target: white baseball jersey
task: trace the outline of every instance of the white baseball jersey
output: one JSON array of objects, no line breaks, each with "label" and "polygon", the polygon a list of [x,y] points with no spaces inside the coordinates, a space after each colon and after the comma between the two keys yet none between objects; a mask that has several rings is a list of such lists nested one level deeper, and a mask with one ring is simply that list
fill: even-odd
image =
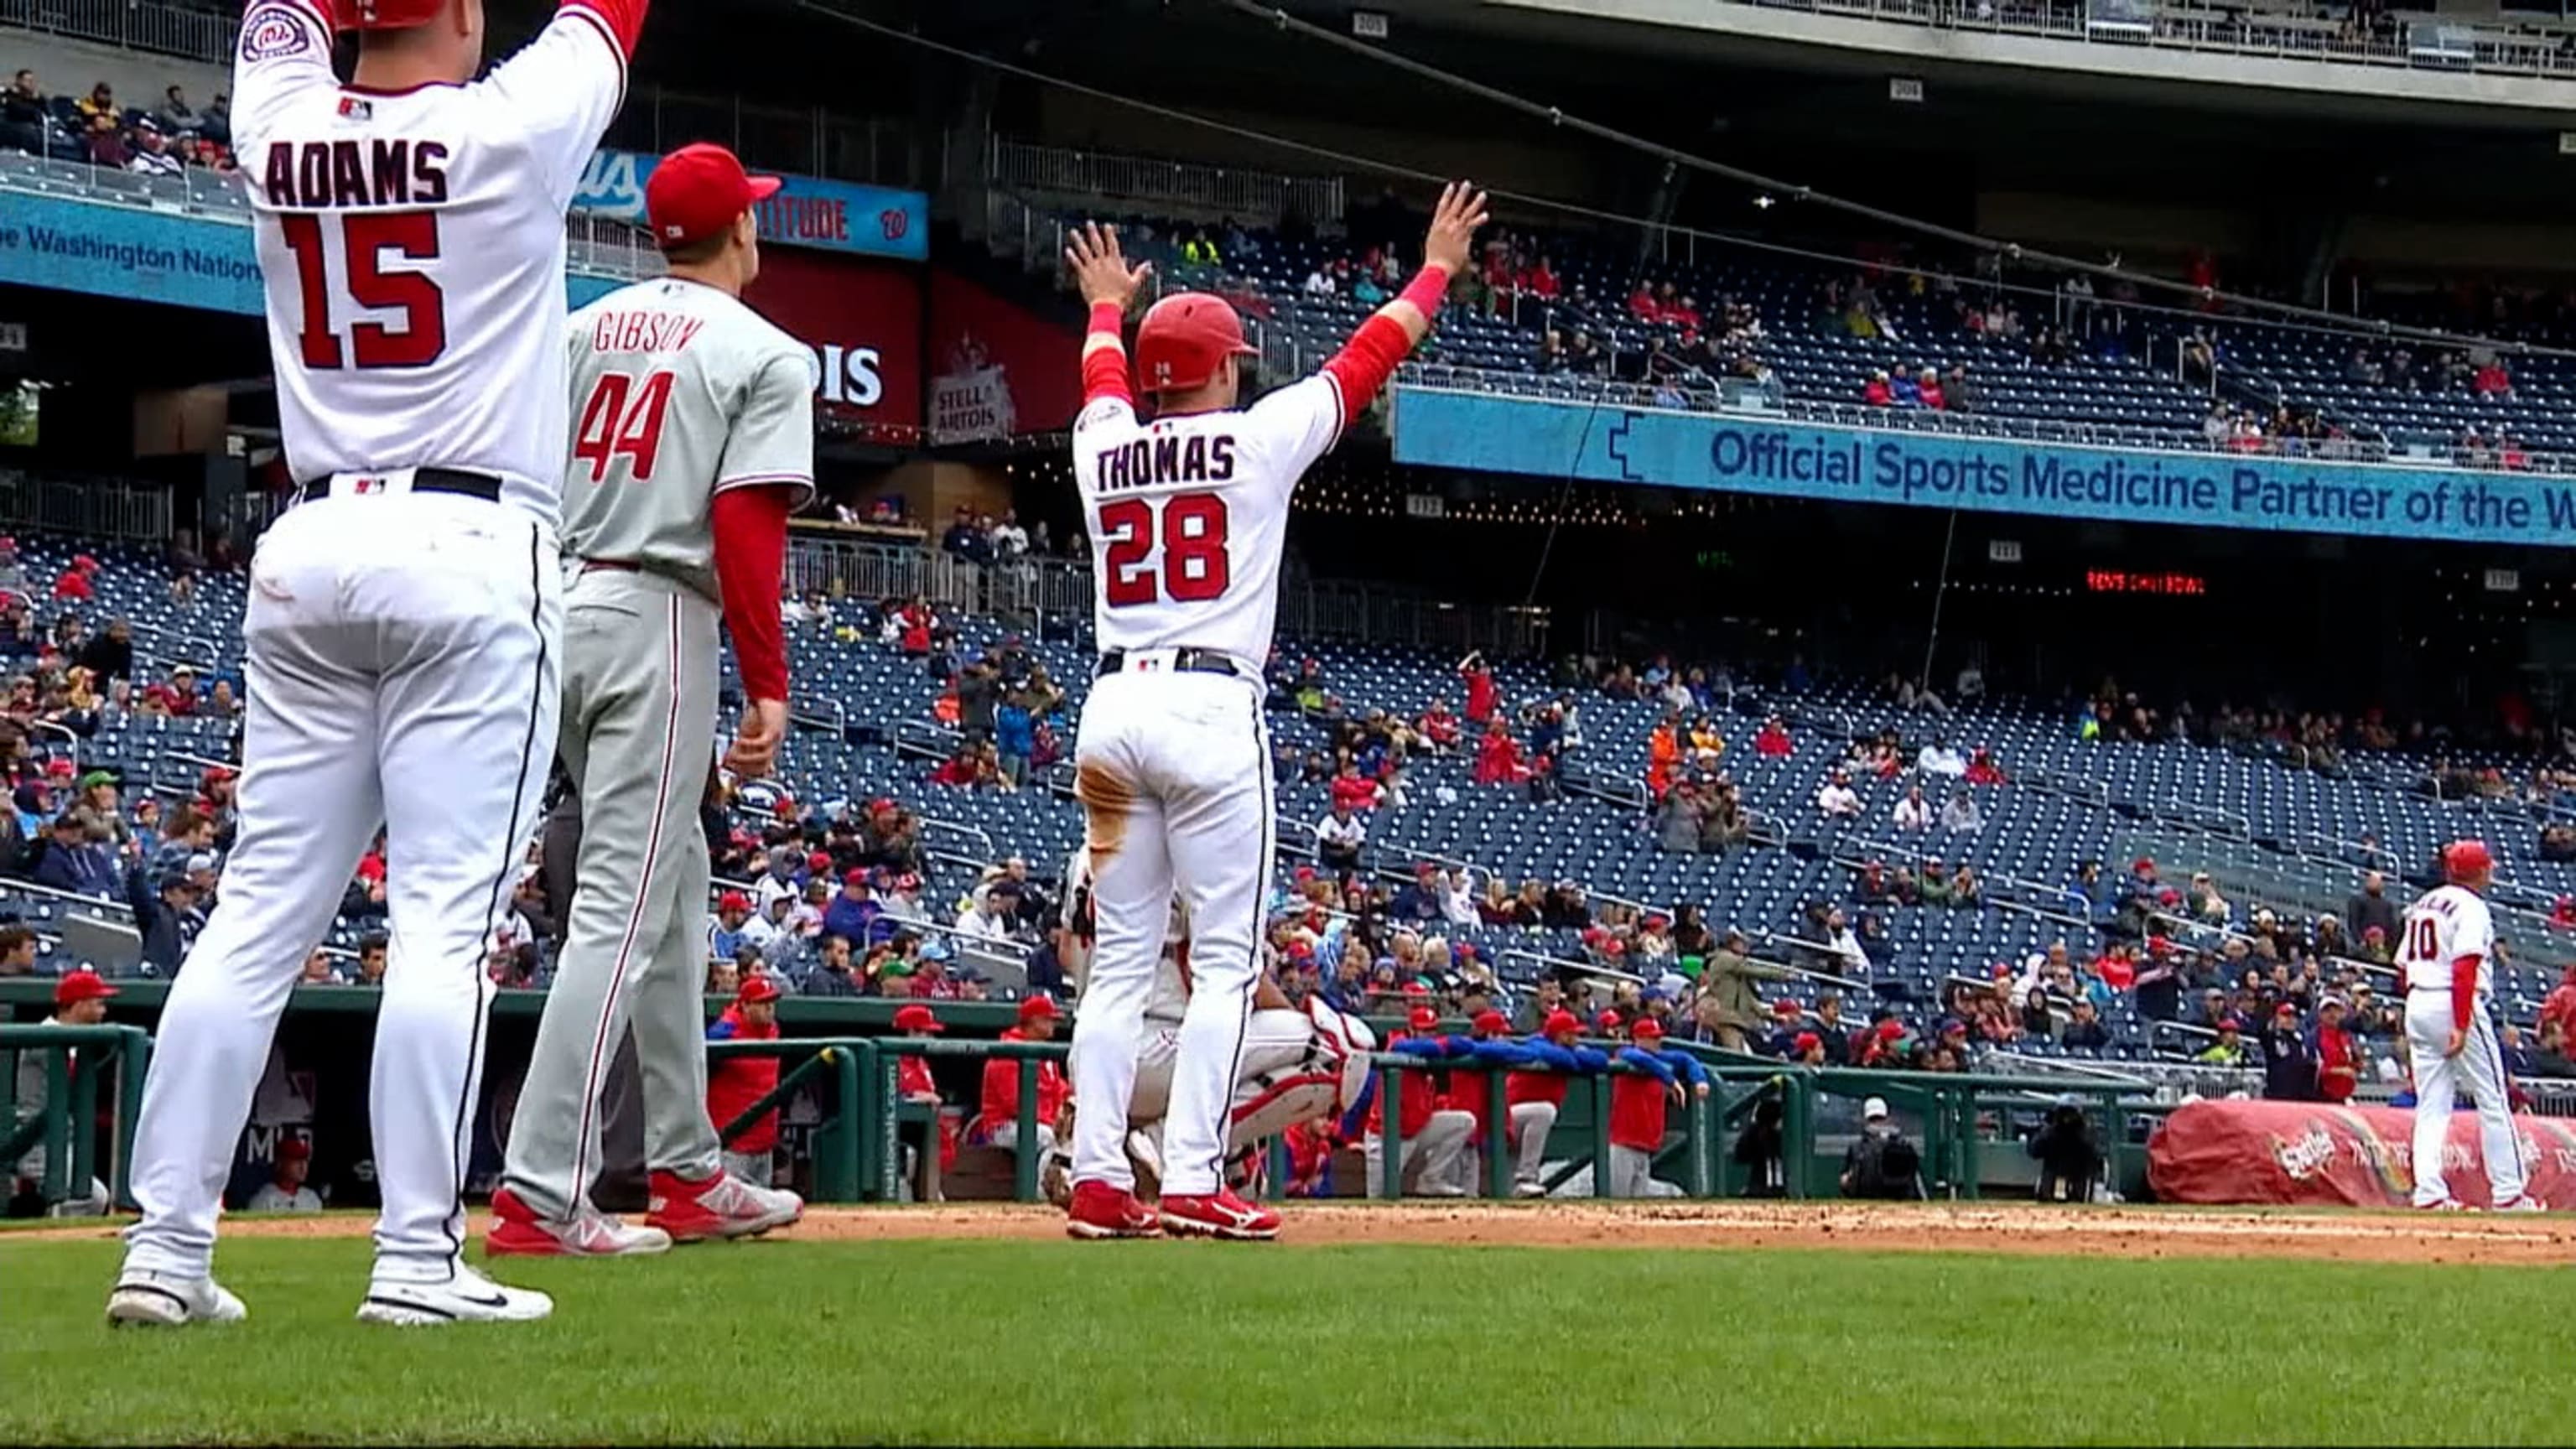
[{"label": "white baseball jersey", "polygon": [[1337,439],[1345,416],[1338,382],[1321,373],[1270,393],[1245,409],[1167,417],[1143,425],[1125,400],[1104,397],[1086,406],[1073,428],[1076,471],[1094,553],[1097,637],[1101,650],[1136,651],[1183,647],[1222,651],[1257,671],[1270,651],[1289,500],[1299,478]]},{"label": "white baseball jersey", "polygon": [[2476,989],[2481,996],[2492,995],[2493,926],[2488,906],[2476,893],[2458,885],[2444,885],[2425,893],[2405,913],[2398,961],[2408,988],[2451,988],[2453,961],[2472,954],[2480,959]]},{"label": "white baseball jersey", "polygon": [[622,100],[626,59],[607,19],[574,0],[526,47],[476,82],[381,93],[339,83],[331,66],[332,30],[320,0],[263,0],[244,17],[234,83],[233,133],[256,220],[285,454],[297,480],[435,466],[498,475],[506,503],[555,524],[568,421],[560,338],[567,308],[565,215],[583,169]]},{"label": "white baseball jersey", "polygon": [[573,422],[570,458],[564,473],[564,551],[574,556],[632,563],[678,578],[711,599],[718,599],[709,513],[713,495],[733,488],[787,484],[811,492],[813,440],[811,360],[803,346],[726,292],[696,282],[665,277],[624,287],[573,313],[567,331]]}]

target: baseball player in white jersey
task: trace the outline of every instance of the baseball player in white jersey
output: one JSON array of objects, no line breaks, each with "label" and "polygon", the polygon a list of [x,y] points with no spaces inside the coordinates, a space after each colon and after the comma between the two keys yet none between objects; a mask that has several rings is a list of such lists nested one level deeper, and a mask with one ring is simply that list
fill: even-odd
[{"label": "baseball player in white jersey", "polygon": [[2490,911],[2482,895],[2491,882],[2493,858],[2483,842],[2463,839],[2444,848],[2441,859],[2449,882],[2422,895],[2403,916],[2399,962],[2407,989],[2405,1025],[2417,1099],[2412,1144],[2415,1207],[2453,1210],[2461,1205],[2450,1195],[2443,1159],[2455,1097],[2463,1086],[2474,1096],[2492,1207],[2508,1211],[2540,1211],[2542,1206],[2525,1195],[2526,1174],[2509,1106],[2507,1074],[2489,1013],[2493,992],[2494,933]]},{"label": "baseball player in white jersey", "polygon": [[[714,751],[720,611],[734,638],[750,709],[724,763],[740,775],[767,773],[786,726],[787,677],[779,601],[788,514],[812,492],[811,362],[805,348],[738,300],[760,267],[753,207],[779,188],[776,178],[751,178],[727,149],[701,143],[664,157],[646,184],[647,217],[670,274],[620,289],[573,314],[568,331],[573,448],[564,478],[564,552],[575,574],[566,596],[562,756],[581,802],[582,828],[569,925],[511,1130],[486,1253],[597,1256],[659,1252],[674,1242],[755,1235],[798,1219],[800,1199],[726,1174],[708,1114],[703,1000],[709,856],[698,813]],[[589,1196],[600,1169],[600,1088],[631,1020],[641,1078],[651,1210],[640,1228],[596,1211]]]},{"label": "baseball player in white jersey", "polygon": [[[544,1317],[547,1296],[500,1286],[465,1264],[463,1186],[492,982],[482,965],[537,820],[557,728],[560,602],[556,517],[567,430],[563,366],[565,212],[587,161],[616,110],[647,0],[565,0],[537,38],[482,79],[481,0],[257,0],[241,23],[232,121],[263,271],[285,456],[304,500],[266,532],[254,557],[245,622],[247,701],[237,843],[225,866],[221,901],[168,995],[138,1126],[134,1191],[143,1211],[107,1309],[112,1322],[172,1324],[244,1315],[210,1274],[219,1196],[280,1012],[381,820],[389,835],[390,952],[378,1010],[369,1108],[383,1205],[361,1319],[401,1325]],[[335,29],[361,31],[354,82],[343,86],[330,67]]]},{"label": "baseball player in white jersey", "polygon": [[[1366,1088],[1374,1036],[1364,1021],[1344,1017],[1316,997],[1296,1004],[1265,975],[1258,980],[1228,1101],[1225,1152],[1232,1159],[1299,1122],[1339,1111],[1358,1100]],[[1192,994],[1190,930],[1186,907],[1175,897],[1150,994],[1143,1009],[1144,1027],[1127,1110],[1126,1153],[1139,1182],[1161,1180],[1165,1129],[1181,1030]],[[1097,933],[1087,850],[1077,849],[1067,866],[1064,913],[1067,930],[1067,972],[1086,1001]],[[1069,1203],[1071,1176],[1069,1144],[1058,1143],[1042,1177],[1059,1206]]]},{"label": "baseball player in white jersey", "polygon": [[[1154,304],[1137,329],[1136,380],[1158,405],[1150,423],[1137,416],[1128,380],[1120,323],[1148,268],[1126,264],[1113,231],[1095,225],[1076,234],[1067,255],[1092,315],[1082,357],[1085,403],[1074,427],[1075,471],[1094,551],[1099,668],[1078,729],[1076,793],[1085,806],[1098,944],[1069,1056],[1079,1113],[1068,1232],[1092,1238],[1174,1233],[1266,1240],[1278,1234],[1278,1214],[1241,1201],[1223,1182],[1228,1113],[1258,978],[1255,951],[1273,853],[1272,795],[1261,674],[1270,644],[1291,490],[1428,331],[1450,278],[1466,266],[1484,198],[1460,183],[1444,190],[1427,236],[1424,269],[1315,374],[1238,409],[1243,332],[1229,304],[1209,294],[1175,293]],[[1176,888],[1193,924],[1193,988],[1176,1043],[1159,1211],[1138,1200],[1124,1142],[1147,1005]]]}]

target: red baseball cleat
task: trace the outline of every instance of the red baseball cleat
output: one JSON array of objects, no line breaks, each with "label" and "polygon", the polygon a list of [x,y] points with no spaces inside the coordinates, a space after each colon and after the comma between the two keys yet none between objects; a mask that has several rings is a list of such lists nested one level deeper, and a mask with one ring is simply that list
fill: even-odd
[{"label": "red baseball cleat", "polygon": [[754,1186],[721,1171],[703,1181],[689,1182],[670,1172],[654,1171],[649,1176],[650,1207],[646,1223],[665,1230],[676,1243],[755,1236],[800,1220],[804,1203],[794,1193]]},{"label": "red baseball cleat", "polygon": [[487,1256],[628,1256],[664,1252],[672,1245],[672,1238],[657,1226],[630,1227],[616,1217],[586,1210],[562,1222],[542,1219],[509,1188],[500,1188],[492,1196],[494,1220],[484,1239]]},{"label": "red baseball cleat", "polygon": [[1163,1227],[1161,1215],[1129,1193],[1101,1180],[1076,1182],[1065,1226],[1069,1236],[1091,1240],[1156,1236]]},{"label": "red baseball cleat", "polygon": [[1230,1189],[1223,1189],[1211,1196],[1164,1196],[1160,1203],[1165,1233],[1174,1236],[1206,1236],[1234,1240],[1263,1241],[1277,1238],[1282,1222],[1278,1212],[1245,1202]]}]

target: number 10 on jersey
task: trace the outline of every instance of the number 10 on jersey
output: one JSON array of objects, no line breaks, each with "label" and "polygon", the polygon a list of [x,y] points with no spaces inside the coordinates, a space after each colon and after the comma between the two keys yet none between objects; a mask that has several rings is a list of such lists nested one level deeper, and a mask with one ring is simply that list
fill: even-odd
[{"label": "number 10 on jersey", "polygon": [[1230,581],[1227,507],[1222,496],[1212,492],[1179,493],[1159,501],[1130,497],[1105,502],[1098,511],[1104,577],[1102,598],[1112,608],[1144,606],[1162,602],[1204,602],[1222,597]]}]

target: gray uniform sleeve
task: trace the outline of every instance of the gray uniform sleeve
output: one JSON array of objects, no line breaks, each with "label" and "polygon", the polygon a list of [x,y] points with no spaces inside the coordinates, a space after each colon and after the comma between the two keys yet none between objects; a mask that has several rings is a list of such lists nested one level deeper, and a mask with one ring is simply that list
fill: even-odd
[{"label": "gray uniform sleeve", "polygon": [[717,494],[732,488],[784,484],[796,487],[799,507],[813,493],[813,431],[810,371],[802,354],[771,355],[753,378],[726,441],[713,489]]}]

